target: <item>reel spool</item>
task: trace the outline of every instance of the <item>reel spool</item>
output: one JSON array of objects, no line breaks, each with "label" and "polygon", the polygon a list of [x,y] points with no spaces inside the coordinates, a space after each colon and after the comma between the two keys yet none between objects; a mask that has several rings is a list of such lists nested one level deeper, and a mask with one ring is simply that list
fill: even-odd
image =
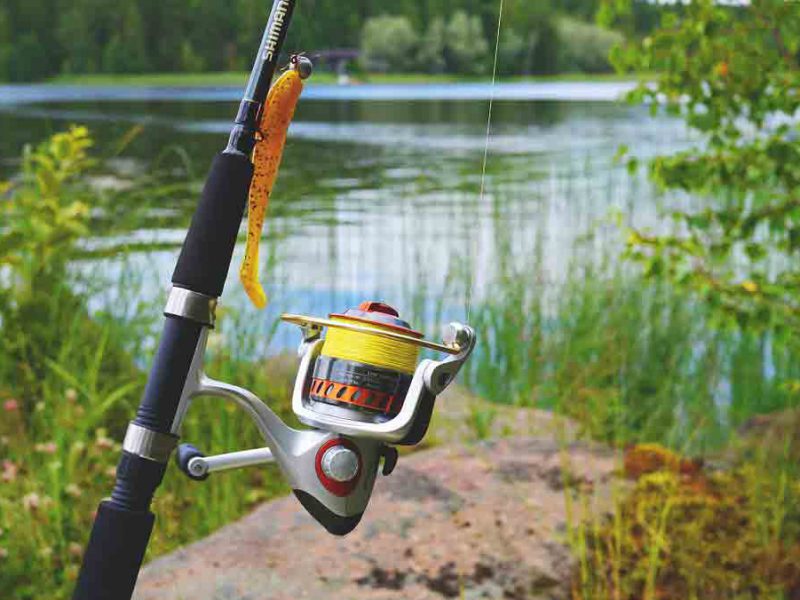
[{"label": "reel spool", "polygon": [[[378,337],[367,333],[331,326],[328,331],[314,367],[308,395],[309,403],[317,410],[364,421],[384,421],[399,414],[409,388],[418,359],[419,347],[413,343]],[[396,310],[381,302],[364,302],[356,309],[349,309],[341,314],[333,314],[329,317],[336,323],[353,323],[385,332],[396,332],[418,339],[422,339],[422,334],[411,329],[408,323],[400,319]],[[339,408],[334,413],[328,406]]]},{"label": "reel spool", "polygon": [[[301,359],[293,397],[293,409],[301,421],[308,425],[348,435],[360,435],[398,444],[416,444],[427,430],[435,398],[452,380],[474,347],[474,333],[469,327],[459,324],[451,324],[449,337],[443,345],[429,341],[402,319],[394,308],[382,302],[367,301],[352,309],[330,315],[328,319],[296,315],[283,315],[281,319],[302,326],[306,337],[300,351]],[[444,362],[425,360],[418,364],[421,347],[431,349],[450,355]],[[320,338],[324,327],[326,337]]]}]

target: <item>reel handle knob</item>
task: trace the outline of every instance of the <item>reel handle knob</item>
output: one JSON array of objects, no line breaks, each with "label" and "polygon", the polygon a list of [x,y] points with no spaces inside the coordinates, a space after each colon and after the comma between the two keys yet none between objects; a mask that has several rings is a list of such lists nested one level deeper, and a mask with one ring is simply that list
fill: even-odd
[{"label": "reel handle knob", "polygon": [[206,456],[197,448],[189,443],[179,444],[175,457],[175,460],[178,467],[181,471],[191,479],[198,481],[206,480],[210,474],[208,472],[200,473],[194,472],[190,467],[190,461],[195,458],[203,458]]}]

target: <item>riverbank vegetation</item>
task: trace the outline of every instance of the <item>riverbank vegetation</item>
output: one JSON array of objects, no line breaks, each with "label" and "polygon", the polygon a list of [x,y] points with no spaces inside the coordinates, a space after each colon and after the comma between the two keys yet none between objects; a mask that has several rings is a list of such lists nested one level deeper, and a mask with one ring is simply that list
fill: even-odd
[{"label": "riverbank vegetation", "polygon": [[[268,5],[262,0],[163,0],[155,3],[148,0],[81,0],[65,3],[60,0],[8,0],[0,6],[0,83],[40,80],[63,74],[249,71],[266,20]],[[374,0],[356,3],[299,2],[286,46],[290,51],[323,52],[323,66],[354,71],[358,76],[365,70],[471,75],[488,73],[491,63],[489,47],[493,46],[499,4],[494,0],[394,2]],[[621,34],[596,26],[593,21],[598,0],[505,1],[506,29],[500,49],[500,73],[507,75],[553,74],[568,71],[596,72],[611,71],[606,52]],[[645,3],[637,7],[637,31],[645,31],[653,25],[657,9]],[[325,51],[349,49],[344,62]]]},{"label": "riverbank vegetation", "polygon": [[[582,564],[575,586],[577,598],[620,598],[787,599],[800,595],[800,381],[797,374],[800,315],[800,180],[796,90],[800,81],[800,8],[788,2],[753,2],[744,15],[709,2],[691,2],[679,18],[669,15],[651,38],[617,49],[614,60],[621,69],[651,69],[661,73],[654,85],[641,87],[630,98],[656,106],[662,102],[702,136],[696,146],[674,155],[658,157],[648,163],[650,175],[663,189],[681,190],[706,200],[693,209],[673,212],[674,232],[666,235],[631,229],[626,255],[641,266],[643,275],[658,286],[666,285],[704,308],[708,318],[703,328],[713,336],[718,351],[750,338],[760,352],[741,363],[735,353],[728,377],[746,382],[748,408],[765,402],[772,415],[751,420],[714,468],[686,462],[666,451],[628,449],[625,469],[637,482],[630,494],[620,499],[613,517],[594,519],[594,527],[578,527],[571,537]],[[677,448],[694,453],[704,428],[702,412],[693,412],[689,394],[675,415],[688,435]],[[609,2],[606,18],[623,23],[630,18],[629,4]],[[734,393],[729,415],[735,423],[743,417]],[[708,343],[687,351],[703,362]],[[717,385],[713,380],[697,381],[698,388]],[[628,161],[632,172],[639,167],[635,156]],[[778,397],[761,386],[777,388]]]},{"label": "riverbank vegetation", "polygon": [[[90,177],[104,170],[92,152],[92,138],[84,127],[74,127],[24,151],[20,176],[3,184],[0,214],[7,226],[0,233],[0,522],[0,597],[17,599],[69,597],[98,500],[111,490],[124,427],[144,386],[145,376],[141,361],[149,352],[145,341],[153,338],[155,321],[150,307],[110,301],[88,312],[88,293],[92,288],[91,274],[82,275],[74,269],[86,252],[78,243],[90,231],[112,226],[114,205],[131,203],[122,195],[142,192],[159,195],[157,179],[120,192],[100,192],[89,185]],[[210,532],[239,515],[256,502],[286,490],[278,473],[271,468],[234,475],[221,485],[195,486],[185,477],[170,477],[155,505],[162,517],[149,552],[158,554]],[[228,408],[200,402],[186,423],[186,438],[204,441],[213,452],[260,445],[259,434],[245,416]],[[248,340],[246,331],[241,331],[236,348],[218,347],[211,350],[209,370],[259,391],[283,417],[290,417],[282,378],[247,359]],[[120,290],[136,285],[136,274],[123,268],[116,283]],[[135,210],[115,226],[137,227]],[[222,319],[215,341],[237,323]]]},{"label": "riverbank vegetation", "polygon": [[[794,539],[798,488],[787,444],[792,429],[776,428],[769,453],[752,437],[742,454],[731,455],[741,429],[757,414],[791,414],[797,398],[791,383],[800,379],[798,352],[766,331],[716,330],[711,311],[668,283],[646,280],[619,267],[612,255],[591,265],[572,266],[555,316],[549,309],[541,287],[529,284],[541,280],[542,257],[534,255],[524,268],[511,268],[512,248],[501,234],[494,243],[504,249],[492,283],[497,300],[472,307],[470,321],[481,333],[480,343],[463,381],[493,403],[549,408],[576,419],[584,435],[621,447],[652,441],[729,468],[740,463],[761,487],[739,488],[741,495],[731,500],[764,535],[780,532],[780,539]],[[75,234],[61,238],[25,236],[25,248],[4,238],[4,297],[2,314],[0,451],[3,460],[0,488],[0,595],[16,598],[69,597],[98,499],[109,493],[126,421],[132,415],[143,388],[159,307],[121,305],[113,298],[88,308],[91,277],[71,267],[81,263],[80,235],[102,208],[123,199],[96,192],[86,182],[102,169],[85,130],[77,128],[28,151],[23,176],[8,185],[6,206],[46,233],[46,223],[68,219]],[[289,492],[274,468],[241,470],[196,485],[171,467],[156,500],[157,523],[150,558],[203,536],[238,517],[260,501]],[[647,580],[640,569],[649,568],[657,575],[692,562],[694,546],[669,536],[676,561],[658,545],[658,563],[654,565],[631,514],[646,521],[660,516],[656,483],[646,481],[630,501],[620,494],[618,528],[599,515],[595,528],[577,527],[570,535],[576,554],[590,567],[599,562],[621,577],[633,595]],[[293,362],[253,360],[262,354],[244,315],[224,311],[211,344],[209,374],[254,389],[286,418]],[[261,445],[256,430],[242,413],[215,400],[198,401],[185,426],[184,439],[200,443],[211,453]],[[607,590],[605,595],[585,593],[584,598],[622,598],[589,568],[576,590]],[[491,428],[492,411],[483,406],[467,423],[477,441]],[[39,205],[25,200],[46,194],[61,215],[30,215]],[[701,502],[707,531],[721,518],[704,495]],[[136,273],[123,269],[112,285],[120,289],[138,285]],[[679,520],[664,531],[683,536],[692,513],[674,513]],[[470,278],[452,273],[453,296],[461,298]],[[118,227],[137,228],[134,214],[116,223]],[[683,495],[683,488],[669,480],[663,489]],[[425,326],[431,332],[443,317],[433,315]],[[610,542],[618,543],[619,555],[607,556]],[[644,514],[627,502],[647,502]],[[730,404],[719,403],[725,388]],[[754,430],[773,428],[768,420]]]},{"label": "riverbank vegetation", "polygon": [[[235,71],[209,73],[157,73],[135,74],[93,74],[61,75],[48,80],[47,84],[85,86],[164,87],[228,87],[243,88],[250,73]],[[475,75],[469,76],[449,74],[409,73],[360,73],[351,77],[350,82],[356,84],[397,85],[418,85],[466,82],[490,82],[489,75]],[[614,73],[562,73],[564,74],[533,76],[499,76],[496,81],[515,83],[588,82],[633,82],[639,79],[639,75],[629,75]],[[334,73],[316,72],[306,85],[330,85],[338,82],[338,77]]]}]

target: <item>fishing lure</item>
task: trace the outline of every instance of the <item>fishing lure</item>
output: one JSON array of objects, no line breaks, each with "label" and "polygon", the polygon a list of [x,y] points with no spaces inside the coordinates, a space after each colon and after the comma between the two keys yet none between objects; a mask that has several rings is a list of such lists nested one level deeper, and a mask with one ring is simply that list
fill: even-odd
[{"label": "fishing lure", "polygon": [[303,56],[296,55],[291,58],[290,68],[278,78],[269,91],[260,122],[258,139],[253,152],[252,160],[254,167],[254,173],[249,190],[248,203],[248,227],[245,253],[240,270],[240,279],[249,298],[257,308],[262,309],[267,305],[267,298],[259,279],[259,245],[269,199],[279,168],[287,136],[287,132],[303,87],[303,82],[311,73],[311,61]]}]

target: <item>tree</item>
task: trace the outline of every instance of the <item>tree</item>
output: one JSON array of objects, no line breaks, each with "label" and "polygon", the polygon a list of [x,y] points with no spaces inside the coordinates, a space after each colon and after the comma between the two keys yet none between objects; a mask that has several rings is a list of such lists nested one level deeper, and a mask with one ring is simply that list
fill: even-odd
[{"label": "tree", "polygon": [[[630,96],[633,101],[648,103],[654,113],[665,103],[668,111],[683,118],[701,137],[701,141],[688,150],[656,158],[649,163],[651,177],[661,188],[688,192],[707,200],[701,209],[674,212],[679,234],[660,235],[638,230],[630,231],[629,253],[652,277],[665,277],[697,293],[724,318],[743,327],[768,328],[796,340],[800,324],[800,125],[795,117],[800,105],[800,3],[773,0],[753,0],[749,5],[736,7],[719,5],[709,0],[697,0],[663,14],[661,26],[651,35],[618,47],[613,57],[619,69],[650,73],[656,81],[642,85]],[[605,22],[630,24],[632,15],[630,2],[607,0],[601,15]]]},{"label": "tree", "polygon": [[[558,12],[552,1],[544,0],[532,3],[527,0],[505,0],[505,10],[504,21],[507,25],[501,35],[500,51],[502,56],[507,57],[497,66],[500,73],[517,75],[555,73],[559,66],[559,47],[560,41],[556,24]],[[515,61],[510,63],[506,60]]]},{"label": "tree", "polygon": [[148,70],[148,61],[144,41],[141,16],[136,4],[128,4],[119,20],[118,29],[104,49],[102,65],[104,71],[119,73],[134,73]]},{"label": "tree", "polygon": [[18,38],[10,50],[9,65],[9,78],[13,81],[28,81],[42,78],[48,74],[46,56],[38,37],[35,33],[29,32]]},{"label": "tree", "polygon": [[449,70],[459,73],[473,74],[485,72],[487,67],[486,60],[488,53],[489,47],[483,32],[480,19],[476,16],[470,16],[465,11],[459,10],[454,13],[447,24],[445,32],[445,60]]},{"label": "tree", "polygon": [[608,57],[611,49],[623,41],[623,36],[618,32],[570,18],[565,17],[558,20],[557,25],[560,51],[559,56],[559,70],[592,73],[605,72],[613,69]]},{"label": "tree", "polygon": [[12,38],[10,28],[10,20],[6,9],[0,7],[0,81],[5,81],[9,79],[10,73],[11,43]]},{"label": "tree", "polygon": [[446,67],[444,56],[446,41],[445,23],[441,17],[436,17],[431,22],[421,41],[418,54],[417,61],[420,69],[426,72],[437,73],[441,73],[445,71]]},{"label": "tree", "polygon": [[393,70],[406,71],[414,67],[419,40],[418,34],[406,17],[385,15],[367,20],[364,26],[361,46],[363,54],[363,59],[367,67],[379,71]]}]

